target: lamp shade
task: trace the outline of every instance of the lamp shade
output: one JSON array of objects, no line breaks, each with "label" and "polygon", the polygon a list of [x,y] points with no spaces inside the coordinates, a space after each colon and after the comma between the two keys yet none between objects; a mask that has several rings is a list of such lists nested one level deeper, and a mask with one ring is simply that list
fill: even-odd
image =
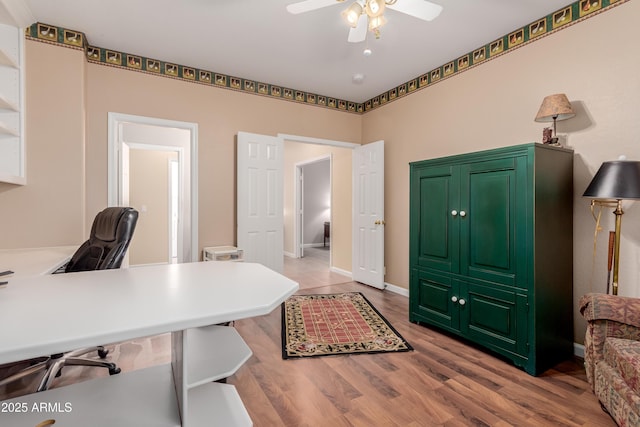
[{"label": "lamp shade", "polygon": [[565,94],[553,94],[545,97],[539,110],[535,118],[535,122],[550,122],[556,120],[565,120],[574,117],[575,115],[570,102]]},{"label": "lamp shade", "polygon": [[594,199],[640,199],[640,161],[619,160],[615,161],[604,162],[599,169],[582,196]]}]

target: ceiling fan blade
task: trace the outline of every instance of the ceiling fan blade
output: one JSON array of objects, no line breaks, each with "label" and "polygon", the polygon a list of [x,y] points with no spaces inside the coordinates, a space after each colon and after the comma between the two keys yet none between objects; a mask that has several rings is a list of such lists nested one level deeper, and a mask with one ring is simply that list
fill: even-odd
[{"label": "ceiling fan blade", "polygon": [[298,14],[307,12],[315,10],[334,5],[345,0],[307,0],[299,2],[290,4],[286,6],[287,11],[292,14]]},{"label": "ceiling fan blade", "polygon": [[443,8],[442,6],[425,0],[397,0],[397,2],[387,7],[396,11],[407,14],[426,21],[430,21],[439,16]]},{"label": "ceiling fan blade", "polygon": [[359,18],[358,22],[356,27],[351,27],[349,33],[348,38],[348,42],[352,43],[356,43],[363,42],[366,38],[367,31],[368,25],[368,19],[366,14],[362,14]]}]

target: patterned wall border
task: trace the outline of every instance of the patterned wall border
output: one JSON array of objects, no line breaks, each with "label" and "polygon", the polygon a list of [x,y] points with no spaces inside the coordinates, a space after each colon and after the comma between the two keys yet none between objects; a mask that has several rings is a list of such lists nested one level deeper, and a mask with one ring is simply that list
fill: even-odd
[{"label": "patterned wall border", "polygon": [[25,36],[30,39],[52,44],[62,45],[66,47],[84,50],[87,60],[94,63],[177,79],[190,82],[249,93],[274,98],[353,113],[364,113],[364,104],[311,93],[299,90],[246,79],[215,72],[182,65],[90,45],[83,33],[42,23],[36,23],[25,29]]},{"label": "patterned wall border", "polygon": [[579,0],[529,24],[472,51],[424,74],[400,85],[382,94],[368,100],[364,104],[364,112],[370,111],[418,90],[426,88],[497,57],[570,26],[578,22],[596,15],[610,8],[624,3],[631,0]]},{"label": "patterned wall border", "polygon": [[367,112],[419,90],[435,84],[534,41],[630,0],[579,0],[552,13],[426,73],[362,103],[358,103],[242,78],[108,49],[89,45],[83,33],[37,22],[24,30],[26,37],[38,41],[84,50],[88,61],[95,63],[207,85],[305,104],[359,114]]}]

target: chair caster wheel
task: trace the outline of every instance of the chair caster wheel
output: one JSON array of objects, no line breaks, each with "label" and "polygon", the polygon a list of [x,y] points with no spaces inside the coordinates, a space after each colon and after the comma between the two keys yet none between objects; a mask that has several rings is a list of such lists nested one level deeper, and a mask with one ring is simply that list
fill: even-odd
[{"label": "chair caster wheel", "polygon": [[109,350],[101,349],[103,350],[98,350],[98,352],[97,352],[100,358],[102,359],[106,358],[106,357],[109,352]]},{"label": "chair caster wheel", "polygon": [[113,366],[109,368],[109,375],[113,375],[118,374],[121,372],[121,369],[114,364]]}]

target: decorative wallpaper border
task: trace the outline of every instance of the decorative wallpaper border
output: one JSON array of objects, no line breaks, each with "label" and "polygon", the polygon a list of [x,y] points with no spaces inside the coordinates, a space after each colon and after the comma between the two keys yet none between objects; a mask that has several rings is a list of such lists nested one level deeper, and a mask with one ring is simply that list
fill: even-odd
[{"label": "decorative wallpaper border", "polygon": [[579,0],[573,3],[449,62],[362,103],[349,101],[214,72],[90,45],[83,33],[42,23],[35,23],[25,29],[25,36],[30,39],[84,50],[88,61],[95,63],[207,85],[305,104],[359,114],[370,111],[409,94],[437,83],[571,25],[602,12],[608,8],[622,4],[631,0]]},{"label": "decorative wallpaper border", "polygon": [[368,100],[363,104],[365,113],[418,90],[430,86],[511,51],[578,22],[602,12],[610,7],[619,5],[631,0],[579,0],[552,13],[470,52],[424,74],[400,85],[382,94]]}]

